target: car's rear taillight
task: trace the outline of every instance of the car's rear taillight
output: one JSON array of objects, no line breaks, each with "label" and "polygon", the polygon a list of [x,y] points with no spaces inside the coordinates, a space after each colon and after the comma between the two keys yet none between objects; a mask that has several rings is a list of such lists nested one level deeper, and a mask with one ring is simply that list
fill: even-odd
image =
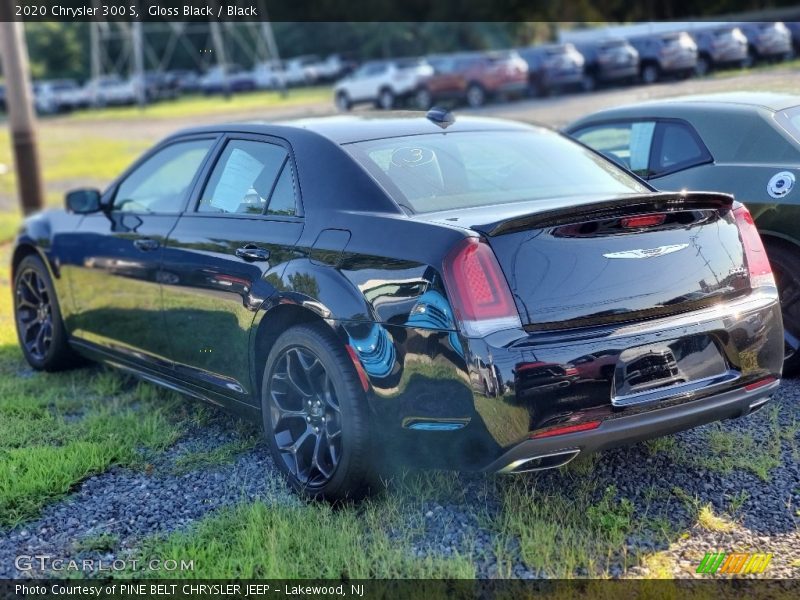
[{"label": "car's rear taillight", "polygon": [[444,280],[457,321],[463,333],[468,336],[483,336],[493,331],[521,326],[519,315],[507,283],[495,256],[489,245],[475,238],[468,238],[457,245],[445,259],[443,265]]},{"label": "car's rear taillight", "polygon": [[755,288],[765,286],[775,286],[774,279],[768,257],[758,232],[752,216],[747,208],[743,205],[739,205],[733,211],[740,234],[746,257],[751,287]]}]

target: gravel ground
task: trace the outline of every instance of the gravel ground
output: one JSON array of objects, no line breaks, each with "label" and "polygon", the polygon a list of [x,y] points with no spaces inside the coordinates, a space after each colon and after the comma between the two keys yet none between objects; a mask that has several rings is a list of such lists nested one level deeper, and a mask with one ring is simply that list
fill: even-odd
[{"label": "gravel ground", "polygon": [[[15,568],[15,557],[22,555],[45,555],[73,559],[102,559],[108,563],[113,559],[126,557],[144,537],[185,528],[215,509],[247,501],[262,500],[268,504],[298,502],[278,476],[264,443],[238,455],[231,464],[197,469],[181,474],[180,459],[194,453],[208,451],[236,441],[242,437],[241,423],[218,410],[216,416],[206,426],[194,426],[171,448],[159,456],[147,457],[149,462],[140,470],[115,468],[86,480],[70,497],[47,508],[39,520],[23,524],[8,532],[0,531],[0,578],[29,576]],[[81,550],[86,540],[94,540],[103,535],[114,536],[114,548],[104,552]]]},{"label": "gravel ground", "polygon": [[[625,570],[623,557],[612,557],[606,566],[608,575],[644,577],[668,573],[678,577],[690,577],[705,552],[761,551],[775,554],[768,574],[772,577],[796,577],[800,572],[800,535],[798,528],[800,497],[800,466],[796,457],[798,439],[782,441],[781,464],[771,471],[767,482],[744,470],[734,470],[726,474],[693,466],[679,459],[707,451],[708,426],[675,435],[672,447],[684,453],[656,452],[643,443],[597,455],[591,475],[598,483],[598,494],[609,484],[634,505],[634,520],[657,517],[665,520],[674,534],[667,537],[646,533],[635,534],[626,539],[627,555],[657,553],[661,569],[658,573],[646,565]],[[279,478],[263,443],[236,456],[232,463],[199,468],[184,474],[175,474],[182,457],[219,447],[242,438],[242,425],[221,412],[206,425],[192,427],[180,441],[162,455],[148,458],[150,464],[140,470],[116,468],[86,480],[71,496],[48,507],[39,519],[0,533],[0,578],[30,576],[14,568],[15,556],[44,554],[57,557],[113,560],[129,556],[146,536],[183,529],[220,507],[258,499],[270,504],[298,502]],[[454,481],[464,494],[447,493],[409,509],[391,534],[402,536],[406,530],[419,530],[410,550],[418,556],[472,553],[478,577],[495,577],[499,574],[493,551],[497,533],[487,526],[485,515],[496,515],[501,508],[497,493],[511,478],[460,475]],[[782,429],[800,422],[800,380],[783,382],[771,405],[778,405],[777,420]],[[768,408],[746,418],[722,423],[725,433],[747,432],[761,445],[774,427],[774,413]],[[732,532],[709,531],[696,524],[698,507],[710,503],[716,515],[732,514]],[[538,490],[553,489],[569,495],[568,486],[582,475],[566,478],[556,471],[522,476],[536,479]],[[526,567],[518,555],[518,542],[512,539],[505,553],[513,559],[501,572],[527,579],[543,575]],[[104,550],[85,550],[86,541],[104,534],[114,537],[114,543]],[[677,487],[683,491],[679,499],[672,490]],[[737,497],[742,505],[730,509]]]}]

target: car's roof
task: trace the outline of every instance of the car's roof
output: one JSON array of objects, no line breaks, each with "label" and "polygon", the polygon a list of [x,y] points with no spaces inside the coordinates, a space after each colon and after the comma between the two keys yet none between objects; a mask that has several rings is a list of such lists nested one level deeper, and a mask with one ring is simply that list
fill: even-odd
[{"label": "car's roof", "polygon": [[531,130],[531,126],[517,122],[500,119],[457,116],[454,122],[445,129],[425,117],[422,112],[392,112],[385,116],[361,116],[349,115],[292,120],[273,123],[265,122],[257,122],[222,124],[184,130],[175,135],[210,132],[231,132],[286,136],[304,131],[315,133],[339,144],[376,139],[439,133],[445,132]]},{"label": "car's roof", "polygon": [[706,114],[714,110],[723,110],[727,113],[736,112],[750,112],[756,110],[764,110],[770,112],[777,112],[800,105],[800,96],[788,94],[761,92],[728,92],[724,93],[685,96],[641,102],[603,110],[579,119],[567,129],[572,129],[575,125],[617,118],[652,116],[668,116],[678,111],[684,114],[693,109],[701,110]]},{"label": "car's roof", "polygon": [[648,105],[659,104],[673,105],[679,103],[729,104],[758,107],[773,111],[780,111],[792,107],[800,105],[800,96],[791,94],[767,92],[753,92],[742,91],[711,94],[704,94],[684,96],[648,103]]}]

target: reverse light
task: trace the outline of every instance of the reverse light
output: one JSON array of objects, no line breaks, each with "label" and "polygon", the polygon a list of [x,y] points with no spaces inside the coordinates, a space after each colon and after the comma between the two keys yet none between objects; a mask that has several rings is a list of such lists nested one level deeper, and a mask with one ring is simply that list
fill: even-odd
[{"label": "reverse light", "polygon": [[752,216],[748,209],[743,205],[739,205],[733,211],[745,252],[750,279],[751,288],[769,286],[774,288],[775,284],[770,263]]},{"label": "reverse light", "polygon": [[458,244],[445,259],[443,265],[443,275],[456,319],[465,335],[469,337],[479,337],[498,330],[522,326],[519,315],[507,283],[495,256],[489,245],[475,238],[467,238]]},{"label": "reverse light", "polygon": [[536,439],[557,436],[572,433],[591,430],[598,428],[602,422],[598,420],[599,421],[591,421],[578,424],[556,427],[535,433],[529,436],[532,439]]}]

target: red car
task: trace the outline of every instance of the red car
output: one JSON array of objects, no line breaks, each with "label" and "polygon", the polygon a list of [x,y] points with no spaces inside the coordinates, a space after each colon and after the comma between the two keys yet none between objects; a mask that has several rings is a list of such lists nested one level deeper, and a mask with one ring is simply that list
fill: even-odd
[{"label": "red car", "polygon": [[515,51],[499,51],[486,53],[476,53],[430,57],[429,62],[434,68],[434,73],[422,81],[418,90],[416,99],[420,108],[427,109],[437,102],[445,100],[460,102],[464,101],[471,107],[481,107],[488,99],[508,95],[521,95],[526,92],[528,83],[528,65]]}]

